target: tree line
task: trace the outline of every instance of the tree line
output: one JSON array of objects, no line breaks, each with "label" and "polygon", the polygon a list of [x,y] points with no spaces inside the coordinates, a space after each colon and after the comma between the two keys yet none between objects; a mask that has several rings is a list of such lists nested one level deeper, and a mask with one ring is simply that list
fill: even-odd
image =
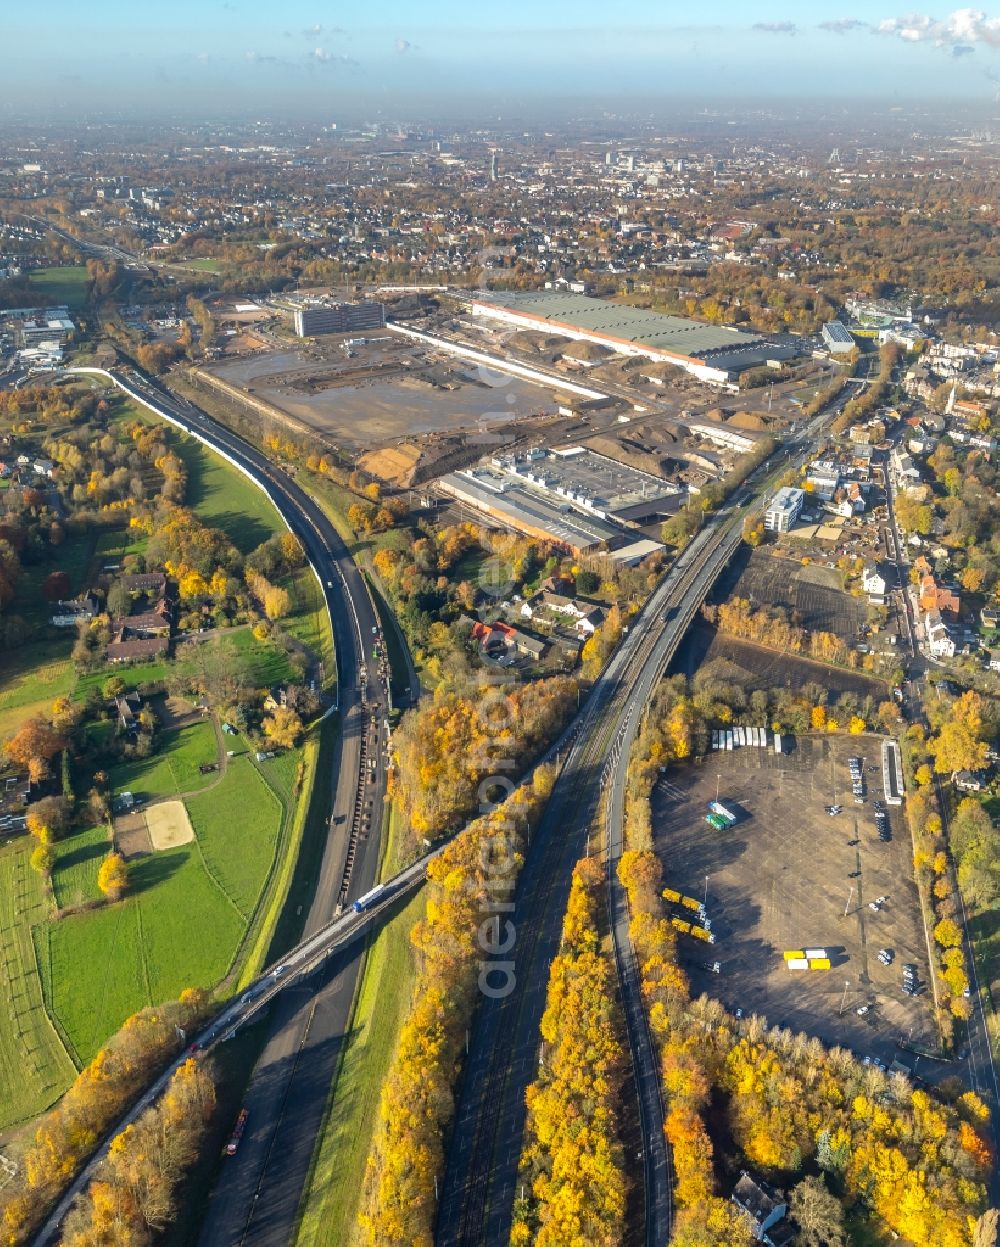
[{"label": "tree line", "polygon": [[56,1106],[40,1119],[15,1178],[0,1193],[3,1241],[13,1247],[26,1241],[97,1146],[112,1123],[125,1111],[157,1071],[181,1046],[183,1031],[194,1029],[206,1014],[209,999],[203,989],[185,989],[178,1001],[143,1010],[129,1018],[79,1074]]},{"label": "tree line", "polygon": [[67,1218],[61,1239],[62,1247],[94,1247],[107,1243],[126,1243],[133,1247],[150,1247],[177,1215],[179,1186],[197,1159],[215,1107],[215,1082],[208,1062],[191,1058],[174,1072],[162,1096],[135,1121],[114,1137],[96,1175]]},{"label": "tree line", "polygon": [[496,944],[504,938],[496,908],[511,899],[528,838],[548,799],[555,778],[551,767],[540,767],[503,802],[470,824],[428,867],[425,915],[410,935],[417,953],[418,967],[409,1014],[401,1030],[396,1052],[382,1089],[375,1131],[366,1171],[359,1218],[361,1241],[367,1247],[432,1247],[437,1185],[443,1175],[445,1136],[454,1114],[454,1088],[476,999],[479,968],[484,951],[478,935],[485,920]]},{"label": "tree line", "polygon": [[545,1010],[540,1025],[543,1044],[539,1073],[526,1092],[527,1115],[518,1182],[527,1193],[515,1201],[511,1238],[511,1247],[618,1247],[624,1241],[626,1196],[629,1182],[621,1135],[621,1094],[626,1065],[621,1012],[616,996],[616,969],[601,940],[605,902],[605,875],[600,859],[586,857],[575,868],[563,923],[559,952],[551,964]]}]

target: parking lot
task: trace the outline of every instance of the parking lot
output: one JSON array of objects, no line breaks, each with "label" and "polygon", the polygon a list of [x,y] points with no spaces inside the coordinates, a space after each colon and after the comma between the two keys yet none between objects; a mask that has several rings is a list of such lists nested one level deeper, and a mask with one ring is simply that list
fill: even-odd
[{"label": "parking lot", "polygon": [[[892,841],[881,844],[875,830],[873,800],[882,799],[881,775],[878,737],[802,737],[789,755],[756,748],[709,754],[701,765],[671,768],[661,776],[653,795],[653,826],[668,885],[706,903],[717,944],[708,946],[681,935],[678,946],[694,992],[718,996],[730,1009],[765,1014],[770,1023],[815,1035],[825,1042],[891,1062],[897,1037],[932,1045],[935,1038],[925,939],[912,867],[910,838],[899,806],[888,810]],[[787,970],[783,951],[821,948],[830,954],[830,970]],[[743,812],[739,822],[726,832],[714,831],[705,821],[707,803],[717,798]],[[863,755],[868,792],[863,805],[854,804],[847,758]],[[908,998],[901,988],[904,963],[916,963],[923,992]],[[877,957],[883,947],[893,952],[892,965],[884,966]],[[824,807],[840,803],[842,812],[831,817]],[[873,911],[869,902],[885,896],[882,908]],[[720,974],[711,972],[712,959],[720,962]]]}]

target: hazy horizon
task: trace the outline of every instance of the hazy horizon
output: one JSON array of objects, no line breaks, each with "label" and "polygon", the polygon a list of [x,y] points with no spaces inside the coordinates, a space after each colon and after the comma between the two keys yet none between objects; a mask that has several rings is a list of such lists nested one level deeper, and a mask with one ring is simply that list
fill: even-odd
[{"label": "hazy horizon", "polygon": [[381,101],[449,101],[475,100],[490,107],[525,99],[692,100],[857,98],[861,94],[902,101],[965,99],[993,108],[1000,91],[1000,17],[972,7],[913,14],[890,3],[811,6],[807,17],[795,0],[764,0],[749,6],[728,0],[705,0],[695,24],[644,0],[608,23],[608,9],[589,0],[540,6],[511,0],[500,25],[493,10],[474,10],[447,0],[431,0],[416,10],[392,0],[380,7],[377,18],[333,15],[314,0],[292,0],[279,7],[256,0],[177,0],[169,8],[138,11],[125,0],[101,0],[86,8],[55,0],[46,10],[45,31],[27,9],[6,17],[10,65],[0,87],[0,117],[108,112],[129,115],[233,115],[256,111],[306,115],[377,108]]}]

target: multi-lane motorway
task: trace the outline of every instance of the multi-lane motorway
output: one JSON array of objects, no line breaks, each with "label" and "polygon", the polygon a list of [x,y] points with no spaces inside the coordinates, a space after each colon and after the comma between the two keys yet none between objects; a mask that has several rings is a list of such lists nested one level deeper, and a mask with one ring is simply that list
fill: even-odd
[{"label": "multi-lane motorway", "polygon": [[[340,721],[329,778],[332,795],[328,840],[304,928],[305,938],[326,930],[340,908],[372,887],[377,869],[386,774],[388,693],[378,674],[379,621],[365,582],[341,538],[317,504],[263,454],[189,403],[139,373],[86,369],[112,381],[140,403],[211,446],[264,489],[292,531],[300,538],[319,580],[332,621],[337,654]],[[307,987],[291,982],[276,1003],[270,1038],[256,1068],[247,1098],[249,1121],[238,1156],[226,1166],[225,1179],[213,1196],[203,1232],[204,1243],[287,1243],[342,1036],[346,1033],[360,960],[355,947],[347,954],[340,950]],[[345,868],[352,866],[345,891]]]}]

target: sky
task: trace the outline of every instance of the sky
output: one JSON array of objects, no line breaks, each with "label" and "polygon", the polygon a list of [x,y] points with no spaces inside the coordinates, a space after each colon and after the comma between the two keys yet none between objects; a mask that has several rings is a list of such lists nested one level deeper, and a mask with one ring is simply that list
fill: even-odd
[{"label": "sky", "polygon": [[168,0],[157,4],[132,0],[47,0],[42,10],[8,0],[0,23],[6,55],[0,82],[0,110],[27,114],[54,108],[79,116],[93,110],[202,112],[221,116],[268,108],[335,116],[339,104],[402,97],[582,97],[618,99],[680,96],[702,100],[786,96],[978,97],[994,102],[1000,93],[1000,9],[954,8],[907,10],[888,0],[704,0],[696,5],[678,0],[571,0],[480,2],[469,0],[383,0],[377,5],[331,3],[327,0]]}]

